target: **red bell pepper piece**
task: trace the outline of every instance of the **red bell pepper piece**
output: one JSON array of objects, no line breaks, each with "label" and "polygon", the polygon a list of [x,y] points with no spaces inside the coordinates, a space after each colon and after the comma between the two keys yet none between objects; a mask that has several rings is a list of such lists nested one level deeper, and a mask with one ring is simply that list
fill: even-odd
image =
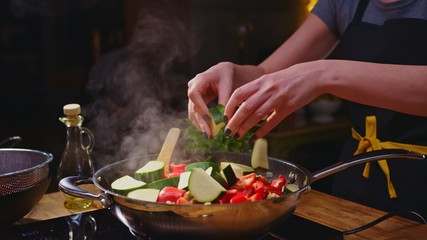
[{"label": "red bell pepper piece", "polygon": [[169,164],[171,171],[171,172],[175,173],[179,173],[177,174],[184,172],[185,170],[186,164],[182,163],[184,164],[178,164],[170,163],[170,166]]},{"label": "red bell pepper piece", "polygon": [[239,179],[231,188],[237,189],[237,190],[241,191],[248,188],[252,187],[252,186],[255,181],[256,176],[255,173],[252,173],[245,175],[239,178]]},{"label": "red bell pepper piece", "polygon": [[169,186],[165,187],[159,192],[159,195],[157,201],[166,203],[167,202],[171,202],[176,203],[176,202],[179,198],[183,197],[186,191],[187,190],[182,190],[175,187]]},{"label": "red bell pepper piece", "polygon": [[230,203],[233,203],[231,204],[236,203],[247,202],[247,196],[246,198],[245,194],[238,194],[236,195],[230,199]]},{"label": "red bell pepper piece", "polygon": [[259,194],[264,198],[268,192],[268,184],[266,187],[266,184],[261,180],[256,180],[253,185],[254,192]]},{"label": "red bell pepper piece", "polygon": [[277,178],[272,181],[271,186],[277,189],[279,189],[282,193],[284,189],[284,187],[287,182],[286,178],[282,175],[279,175]]},{"label": "red bell pepper piece", "polygon": [[172,172],[171,172],[167,174],[166,173],[165,178],[178,177],[180,176],[180,173]]},{"label": "red bell pepper piece", "polygon": [[261,193],[257,192],[255,193],[248,198],[248,201],[252,201],[252,202],[261,200],[265,199],[264,194],[265,193]]},{"label": "red bell pepper piece", "polygon": [[237,189],[228,189],[230,190],[226,190],[225,194],[218,200],[218,203],[223,204],[230,203],[231,198],[233,198],[238,193]]}]

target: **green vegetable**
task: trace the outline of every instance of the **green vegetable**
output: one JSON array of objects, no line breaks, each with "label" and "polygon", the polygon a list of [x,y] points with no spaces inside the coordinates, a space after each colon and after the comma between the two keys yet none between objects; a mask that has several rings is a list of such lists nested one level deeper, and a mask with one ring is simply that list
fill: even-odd
[{"label": "green vegetable", "polygon": [[177,187],[179,182],[179,176],[175,176],[177,177],[164,178],[148,183],[143,187],[145,188],[149,188],[162,190],[161,189],[167,186],[170,186]]},{"label": "green vegetable", "polygon": [[184,172],[180,173],[179,179],[178,186],[177,188],[179,189],[183,189],[188,190],[188,182],[191,172],[189,171]]},{"label": "green vegetable", "polygon": [[202,162],[194,162],[189,164],[185,167],[185,171],[190,171],[194,168],[202,168],[204,170],[208,169],[210,167],[214,168],[212,169],[219,172],[220,170],[218,165],[213,162],[205,161]]},{"label": "green vegetable", "polygon": [[153,160],[148,162],[144,165],[144,166],[135,172],[135,179],[143,181],[149,183],[163,178],[164,174],[164,162],[162,161]]},{"label": "green vegetable", "polygon": [[220,163],[220,167],[223,171],[227,166],[231,166],[232,169],[237,178],[239,178],[243,176],[244,175],[251,173],[255,171],[252,167],[242,164],[231,162],[222,162]]},{"label": "green vegetable", "polygon": [[129,192],[143,187],[146,183],[142,181],[137,180],[128,175],[126,175],[117,179],[111,183],[111,187],[113,192],[123,195],[127,195]]},{"label": "green vegetable", "polygon": [[201,168],[194,168],[191,173],[188,184],[188,188],[191,194],[197,201],[202,203],[209,202],[213,202],[225,192],[226,192],[226,189],[213,178],[209,175]]},{"label": "green vegetable", "polygon": [[212,128],[213,132],[213,136],[209,139],[206,139],[203,134],[203,133],[198,130],[189,122],[189,127],[185,129],[183,135],[186,142],[184,151],[189,152],[208,152],[212,151],[227,152],[247,152],[251,149],[251,145],[249,139],[252,135],[253,131],[250,131],[239,139],[237,140],[233,140],[232,137],[228,137],[224,136],[224,132],[225,122],[223,121],[224,109],[223,105],[218,104],[217,106],[209,108],[211,115],[212,119],[211,128],[213,123],[215,123],[215,129]]},{"label": "green vegetable", "polygon": [[235,184],[238,180],[230,164],[223,168],[222,172],[229,186],[231,186]]},{"label": "green vegetable", "polygon": [[216,165],[217,167],[215,169],[212,167],[207,168],[205,171],[207,173],[219,183],[224,187],[226,187],[228,186],[227,182],[223,176],[220,173],[219,167]]},{"label": "green vegetable", "polygon": [[295,192],[299,190],[299,186],[297,184],[287,183],[285,187],[286,190],[285,193],[291,193]]},{"label": "green vegetable", "polygon": [[268,147],[267,140],[263,138],[261,138],[256,141],[255,141],[253,149],[251,156],[251,164],[253,168],[257,168],[260,167],[265,169],[269,169],[268,151]]},{"label": "green vegetable", "polygon": [[156,202],[160,191],[159,189],[155,189],[146,188],[142,189],[139,189],[132,191],[127,194],[127,197],[145,201]]}]

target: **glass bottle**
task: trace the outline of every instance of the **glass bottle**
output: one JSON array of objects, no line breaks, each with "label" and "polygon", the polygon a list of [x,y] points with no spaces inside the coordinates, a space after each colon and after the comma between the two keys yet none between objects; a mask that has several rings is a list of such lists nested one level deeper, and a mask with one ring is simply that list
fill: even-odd
[{"label": "glass bottle", "polygon": [[[89,178],[93,177],[94,169],[90,154],[94,146],[94,135],[90,130],[82,126],[84,119],[80,114],[81,112],[80,104],[68,104],[63,107],[64,116],[58,119],[66,125],[67,139],[65,149],[62,155],[57,176],[58,180],[68,176],[76,176]],[[93,200],[80,198],[68,195],[64,193],[65,198],[64,205],[67,209],[75,209],[75,210],[88,208],[93,204]]]}]

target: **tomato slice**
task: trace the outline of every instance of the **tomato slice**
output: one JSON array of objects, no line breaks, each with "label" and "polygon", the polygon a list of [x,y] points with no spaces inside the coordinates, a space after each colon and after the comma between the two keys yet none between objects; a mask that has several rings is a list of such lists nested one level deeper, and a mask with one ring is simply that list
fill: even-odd
[{"label": "tomato slice", "polygon": [[176,203],[176,202],[179,198],[183,197],[186,191],[187,190],[182,190],[175,187],[169,186],[165,187],[159,192],[159,193],[157,201],[166,203],[167,202],[171,202]]}]

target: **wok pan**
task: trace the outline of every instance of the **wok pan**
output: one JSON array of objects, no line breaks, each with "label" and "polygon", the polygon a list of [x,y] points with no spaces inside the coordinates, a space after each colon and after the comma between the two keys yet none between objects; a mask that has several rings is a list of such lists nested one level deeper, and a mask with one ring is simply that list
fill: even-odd
[{"label": "wok pan", "polygon": [[[114,180],[126,174],[132,174],[137,169],[148,161],[156,158],[156,156],[147,156],[119,161],[97,171],[91,179],[81,179],[77,177],[68,177],[61,180],[59,186],[61,191],[74,196],[98,200],[129,228],[135,235],[155,239],[165,239],[169,237],[176,239],[255,239],[264,235],[272,228],[283,222],[289,216],[293,213],[300,198],[304,193],[308,192],[312,183],[327,176],[355,165],[377,160],[397,158],[418,159],[425,159],[424,155],[397,149],[379,150],[357,155],[347,161],[336,164],[312,174],[304,168],[294,163],[270,157],[269,162],[270,170],[256,169],[257,174],[265,176],[267,172],[273,173],[272,180],[280,174],[287,176],[288,181],[298,184],[300,188],[297,192],[287,194],[277,198],[270,199],[253,202],[247,202],[235,204],[218,204],[206,205],[200,204],[174,205],[163,203],[156,203],[132,199],[112,192],[110,186]],[[203,161],[212,156],[215,162],[228,161],[250,165],[250,154],[240,153],[216,153],[193,154],[188,158],[192,161]],[[80,189],[77,185],[92,183],[101,190],[101,194],[93,194]],[[179,161],[175,159],[171,162],[181,163],[190,161]]]}]

